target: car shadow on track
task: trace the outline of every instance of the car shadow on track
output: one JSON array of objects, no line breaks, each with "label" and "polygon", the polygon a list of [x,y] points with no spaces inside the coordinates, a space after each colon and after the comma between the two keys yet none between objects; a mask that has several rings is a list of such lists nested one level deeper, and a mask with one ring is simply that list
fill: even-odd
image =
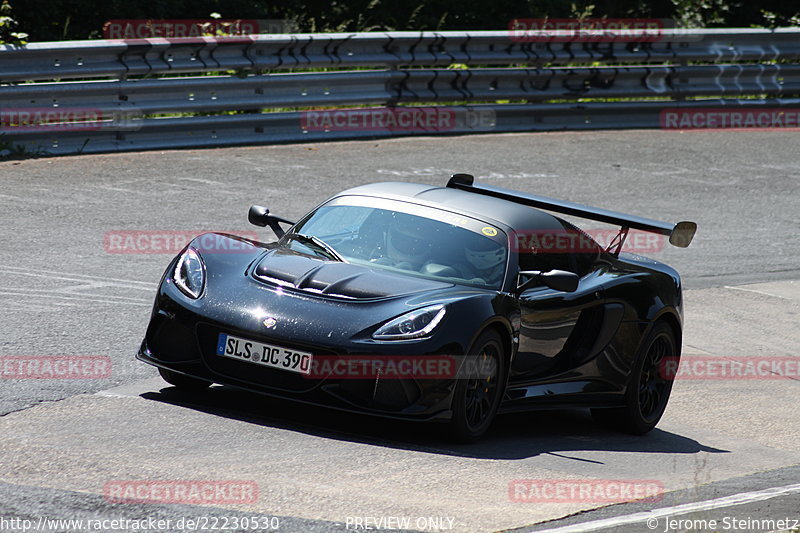
[{"label": "car shadow on track", "polygon": [[171,387],[141,394],[143,398],[262,426],[293,431],[326,438],[422,452],[482,459],[523,459],[543,454],[556,455],[560,452],[593,450],[650,453],[729,453],[725,450],[705,446],[692,439],[656,428],[646,436],[632,436],[608,430],[594,422],[586,409],[559,410],[499,415],[490,430],[477,444],[459,444],[448,442],[444,424],[400,421],[350,413],[273,398],[225,386],[215,386],[204,392],[188,392]]}]

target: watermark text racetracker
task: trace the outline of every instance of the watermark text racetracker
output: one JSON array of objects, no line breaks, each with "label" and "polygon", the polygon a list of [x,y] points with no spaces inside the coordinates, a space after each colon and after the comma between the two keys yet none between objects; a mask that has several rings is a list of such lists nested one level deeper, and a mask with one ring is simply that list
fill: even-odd
[{"label": "watermark text racetracker", "polygon": [[665,489],[661,481],[650,479],[521,479],[509,482],[508,491],[510,501],[517,503],[617,503],[639,500],[655,501],[662,501]]},{"label": "watermark text racetracker", "polygon": [[[510,236],[510,246],[517,252],[523,254],[555,254],[578,253],[596,253],[598,245],[605,249],[615,243],[619,233],[619,229],[532,229],[528,230],[523,229],[513,232]],[[666,236],[637,230],[633,230],[628,233],[620,251],[639,254],[644,254],[661,252],[665,246]]]},{"label": "watermark text racetracker", "polygon": [[694,356],[674,357],[665,358],[660,364],[660,373],[665,379],[702,380],[762,380],[793,379],[800,380],[800,357],[788,357],[756,356],[752,357],[734,356],[729,357],[717,356]]},{"label": "watermark text racetracker", "polygon": [[691,109],[669,108],[660,111],[660,125],[662,129],[794,129],[800,127],[800,109],[784,108],[723,109],[717,108],[695,108]]},{"label": "watermark text racetracker", "polygon": [[78,107],[74,106],[54,107],[0,107],[0,132],[10,134],[36,132],[100,131],[104,130],[119,131],[133,131],[141,128],[143,114],[136,108],[129,105],[121,105],[112,107]]},{"label": "watermark text racetracker", "polygon": [[103,244],[105,252],[111,254],[177,254],[192,240],[198,237],[198,243],[205,253],[243,253],[251,250],[248,240],[258,240],[259,235],[255,231],[247,230],[231,232],[210,232],[206,230],[112,230],[106,232],[103,237]]},{"label": "watermark text racetracker", "polygon": [[298,31],[297,24],[290,20],[268,19],[231,19],[212,18],[208,19],[115,19],[107,21],[103,27],[103,39],[112,39],[184,38],[209,36],[238,36],[273,33],[293,33]]},{"label": "watermark text racetracker", "polygon": [[675,26],[674,20],[664,19],[632,18],[532,18],[524,19],[520,18],[510,20],[508,27],[509,36],[512,41],[521,42],[657,42],[664,39],[664,30]]},{"label": "watermark text racetracker", "polygon": [[248,480],[114,480],[106,482],[102,491],[107,502],[115,504],[156,503],[207,505],[223,505],[256,503],[259,498],[259,488],[256,482]]},{"label": "watermark text racetracker", "polygon": [[315,356],[309,362],[309,371],[305,376],[312,379],[449,379],[491,378],[496,372],[496,363],[492,358],[486,359],[478,356],[428,355],[394,355],[390,356]]},{"label": "watermark text racetracker", "polygon": [[112,364],[109,356],[93,355],[9,355],[0,357],[0,379],[100,379],[107,378],[111,375]]},{"label": "watermark text racetracker", "polygon": [[443,132],[488,131],[494,130],[496,126],[496,118],[494,110],[463,107],[403,107],[340,109],[303,111],[300,118],[301,128],[304,132],[325,132],[348,131],[378,132],[382,131],[403,132]]}]

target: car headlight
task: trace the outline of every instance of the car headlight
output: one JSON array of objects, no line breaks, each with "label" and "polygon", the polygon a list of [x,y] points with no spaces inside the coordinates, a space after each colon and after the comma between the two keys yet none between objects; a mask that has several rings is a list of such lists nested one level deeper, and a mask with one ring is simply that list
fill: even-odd
[{"label": "car headlight", "polygon": [[183,253],[177,263],[173,275],[173,280],[178,288],[185,294],[190,297],[196,299],[202,294],[205,282],[205,266],[198,252],[193,248],[189,247]]},{"label": "car headlight", "polygon": [[405,314],[388,322],[378,329],[372,336],[374,339],[385,340],[399,340],[421,338],[430,335],[440,322],[446,313],[445,306],[440,304],[426,307]]}]

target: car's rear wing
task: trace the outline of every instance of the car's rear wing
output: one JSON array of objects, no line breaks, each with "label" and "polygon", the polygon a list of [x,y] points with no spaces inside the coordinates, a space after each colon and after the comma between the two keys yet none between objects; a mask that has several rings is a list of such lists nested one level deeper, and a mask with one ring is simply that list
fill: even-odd
[{"label": "car's rear wing", "polygon": [[616,254],[618,254],[629,229],[636,229],[668,236],[671,244],[675,246],[684,248],[689,246],[697,229],[697,224],[689,221],[682,221],[674,224],[585,205],[521,192],[485,184],[475,183],[473,175],[465,174],[454,174],[447,183],[448,187],[499,198],[521,204],[556,212],[621,226],[620,241],[616,244]]}]

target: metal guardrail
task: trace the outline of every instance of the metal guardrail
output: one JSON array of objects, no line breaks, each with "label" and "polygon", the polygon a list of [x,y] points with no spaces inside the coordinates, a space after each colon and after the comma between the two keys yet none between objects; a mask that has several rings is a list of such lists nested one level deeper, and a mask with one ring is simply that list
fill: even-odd
[{"label": "metal guardrail", "polygon": [[[555,31],[520,37],[506,32],[406,32],[384,33],[261,35],[222,38],[146,39],[36,43],[21,47],[0,45],[0,147],[47,154],[82,153],[159,148],[283,142],[422,134],[600,128],[658,128],[663,110],[679,108],[800,108],[800,30],[725,29],[721,30],[663,30],[651,41],[624,40],[608,32],[605,42],[559,39]],[[374,106],[348,112],[350,117],[328,113],[315,122],[313,108]],[[435,111],[444,119],[432,124],[422,118]],[[397,110],[409,105],[421,108],[397,116]],[[372,113],[369,126],[359,120]],[[400,117],[406,124],[385,124]]]}]

